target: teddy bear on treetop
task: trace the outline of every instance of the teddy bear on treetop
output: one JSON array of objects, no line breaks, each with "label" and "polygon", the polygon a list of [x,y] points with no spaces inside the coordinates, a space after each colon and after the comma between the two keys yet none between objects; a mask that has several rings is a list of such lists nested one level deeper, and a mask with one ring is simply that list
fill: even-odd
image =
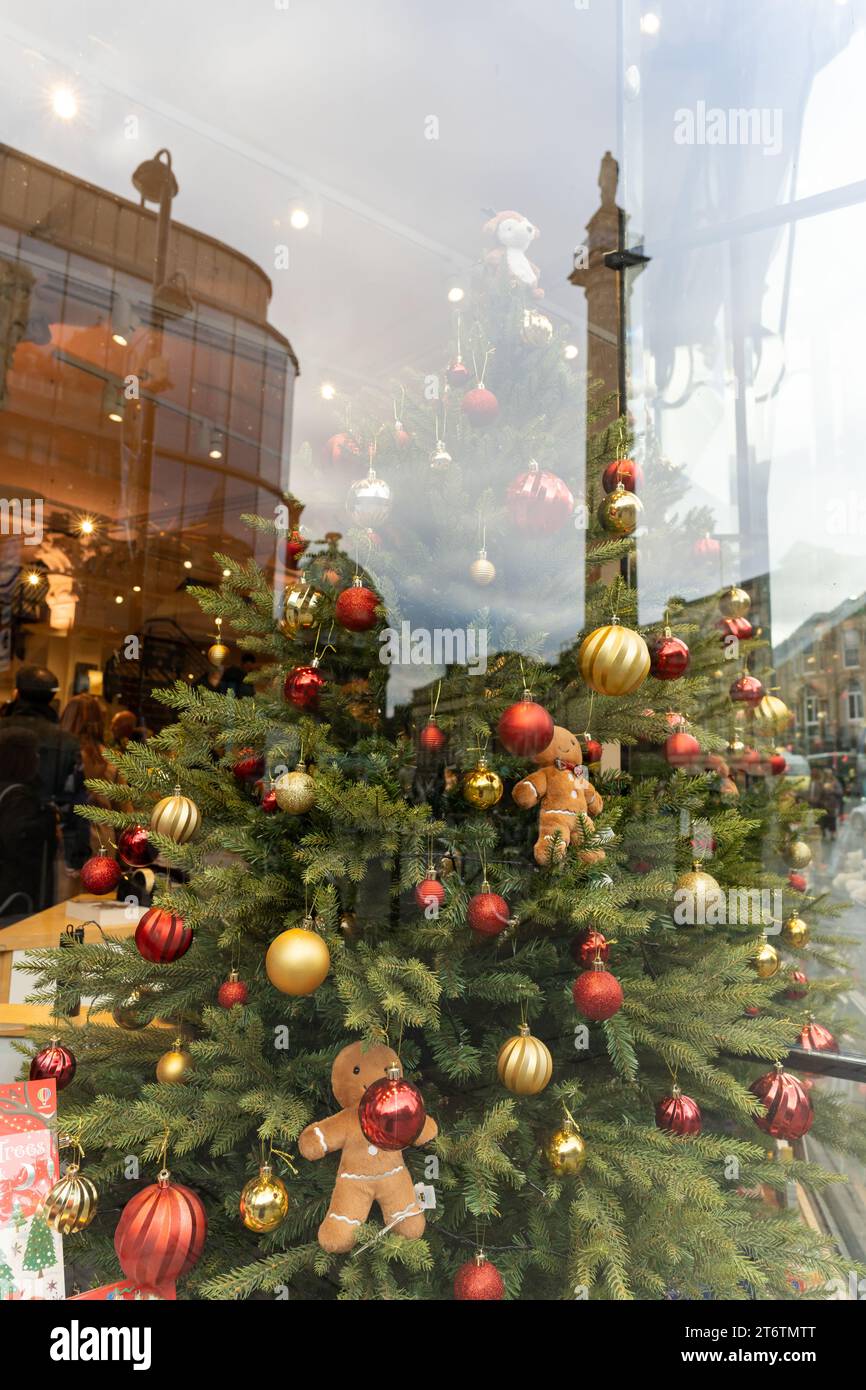
[{"label": "teddy bear on treetop", "polygon": [[535,298],[543,297],[544,292],[539,286],[539,268],[528,259],[526,252],[531,242],[539,236],[538,228],[522,215],[513,211],[504,211],[497,214],[486,223],[483,230],[496,242],[496,248],[484,254],[486,263],[497,268],[503,266],[512,279],[529,290]]},{"label": "teddy bear on treetop", "polygon": [[538,836],[534,848],[534,857],[539,866],[550,862],[552,849],[556,859],[562,859],[573,844],[583,862],[592,863],[606,858],[602,849],[580,849],[586,835],[593,833],[594,825],[588,816],[600,814],[603,808],[603,800],[582,771],[582,755],[578,737],[565,728],[554,726],[553,736],[549,744],[534,757],[538,770],[518,782],[512,790],[512,799],[523,809],[539,806]]}]

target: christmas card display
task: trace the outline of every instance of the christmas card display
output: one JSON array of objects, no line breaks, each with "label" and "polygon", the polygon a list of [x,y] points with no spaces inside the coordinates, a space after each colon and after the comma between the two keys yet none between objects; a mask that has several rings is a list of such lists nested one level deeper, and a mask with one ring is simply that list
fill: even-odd
[{"label": "christmas card display", "polygon": [[62,1238],[48,1227],[42,1214],[43,1200],[60,1175],[56,1127],[56,1088],[53,1080],[22,1082],[0,1086],[0,1300],[64,1299],[64,1289]]}]

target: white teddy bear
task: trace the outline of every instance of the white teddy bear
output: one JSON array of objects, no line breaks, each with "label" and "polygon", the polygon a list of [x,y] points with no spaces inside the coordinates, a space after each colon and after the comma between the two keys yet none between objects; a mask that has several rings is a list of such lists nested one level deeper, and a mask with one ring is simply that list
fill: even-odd
[{"label": "white teddy bear", "polygon": [[526,217],[513,211],[504,211],[497,214],[484,225],[484,232],[498,243],[494,250],[487,252],[485,258],[488,264],[498,267],[504,263],[511,277],[525,287],[537,298],[543,297],[544,291],[538,286],[539,268],[528,259],[526,252],[531,242],[539,237],[539,231]]}]

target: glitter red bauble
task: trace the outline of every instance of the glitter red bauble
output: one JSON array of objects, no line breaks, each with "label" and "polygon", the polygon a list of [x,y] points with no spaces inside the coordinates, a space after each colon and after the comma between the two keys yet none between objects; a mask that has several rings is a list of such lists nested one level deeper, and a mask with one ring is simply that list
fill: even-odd
[{"label": "glitter red bauble", "polygon": [[701,750],[697,739],[688,733],[676,732],[668,737],[665,742],[664,749],[665,757],[669,764],[675,767],[684,767],[693,764],[700,755]]},{"label": "glitter red bauble", "polygon": [[754,708],[759,704],[765,693],[762,682],[757,678],[746,673],[737,677],[730,687],[729,694],[733,702],[746,704],[749,708]]},{"label": "glitter red bauble", "polygon": [[417,884],[414,891],[416,903],[421,908],[426,908],[433,903],[440,907],[445,902],[445,891],[441,882],[437,879],[429,877]]},{"label": "glitter red bauble", "polygon": [[613,461],[607,465],[602,474],[602,483],[605,493],[612,493],[620,483],[630,492],[634,492],[643,484],[643,471],[640,465],[631,459],[620,459]]},{"label": "glitter red bauble", "polygon": [[377,620],[376,609],[380,602],[379,596],[366,586],[353,586],[344,589],[338,596],[335,605],[335,617],[342,627],[351,632],[366,632],[376,626]]},{"label": "glitter red bauble", "polygon": [[475,388],[466,392],[462,399],[462,410],[467,417],[475,426],[485,426],[491,424],[496,418],[499,412],[499,403],[495,395],[481,384]]},{"label": "glitter red bauble", "polygon": [[419,735],[419,746],[427,752],[439,752],[446,745],[446,736],[435,722],[429,721]]},{"label": "glitter red bauble", "polygon": [[285,553],[287,566],[294,567],[297,561],[306,550],[309,544],[308,540],[302,536],[298,530],[293,530],[286,542]]},{"label": "glitter red bauble", "polygon": [[839,1052],[837,1041],[830,1031],[823,1025],[811,1019],[801,1029],[798,1040],[799,1045],[804,1051],[827,1052]]},{"label": "glitter red bauble", "polygon": [[461,358],[457,356],[450,364],[447,369],[446,374],[448,382],[451,386],[459,389],[465,386],[470,378],[470,373],[468,368]]},{"label": "glitter red bauble", "polygon": [[570,952],[574,961],[589,970],[596,958],[606,962],[609,956],[610,948],[604,935],[595,929],[587,929],[570,943]]},{"label": "glitter red bauble", "polygon": [[246,1003],[248,999],[248,987],[242,980],[230,978],[221,984],[217,993],[217,1000],[220,1006],[227,1010]]},{"label": "glitter red bauble", "polygon": [[352,463],[360,457],[361,451],[358,443],[348,432],[338,432],[330,437],[325,444],[325,458],[327,463],[334,464]]},{"label": "glitter red bauble", "polygon": [[77,1063],[74,1053],[67,1047],[53,1039],[49,1044],[39,1050],[31,1061],[29,1075],[30,1081],[39,1081],[54,1080],[58,1092],[66,1087],[74,1079]]},{"label": "glitter red bauble", "polygon": [[805,998],[808,993],[809,983],[808,976],[801,970],[795,970],[790,973],[788,986],[784,992],[784,996],[787,1000],[796,1002]]},{"label": "glitter red bauble", "polygon": [[589,968],[577,977],[572,988],[573,999],[578,1011],[591,1021],[603,1021],[613,1016],[622,1006],[624,996],[620,983],[612,973],[603,969]]},{"label": "glitter red bauble", "polygon": [[503,1299],[505,1290],[504,1282],[498,1268],[485,1258],[478,1261],[468,1261],[458,1269],[454,1282],[454,1298],[459,1301],[497,1301]]},{"label": "glitter red bauble", "polygon": [[325,685],[325,679],[317,667],[311,666],[302,666],[294,668],[286,678],[284,686],[284,698],[301,710],[315,711],[318,707],[321,695]]},{"label": "glitter red bauble", "polygon": [[794,891],[805,892],[807,887],[807,881],[804,875],[791,870],[788,876],[789,885]]},{"label": "glitter red bauble", "polygon": [[81,885],[86,891],[98,894],[106,894],[116,888],[121,876],[121,870],[115,859],[106,853],[93,856],[86,861],[82,867],[80,873]]},{"label": "glitter red bauble", "polygon": [[554,473],[540,470],[536,466],[520,474],[509,484],[506,494],[506,504],[512,523],[520,530],[543,535],[555,534],[568,523],[574,508],[574,497],[565,482]]},{"label": "glitter red bauble", "polygon": [[498,738],[508,752],[521,757],[531,757],[546,747],[552,741],[554,730],[554,720],[544,707],[529,699],[523,699],[508,707],[500,717],[497,728]]},{"label": "glitter red bauble", "polygon": [[674,1093],[660,1100],[655,1107],[655,1123],[659,1129],[681,1137],[700,1134],[702,1121],[699,1106],[691,1097],[681,1094],[676,1087]]},{"label": "glitter red bauble", "polygon": [[386,1075],[373,1082],[364,1093],[358,1106],[358,1118],[361,1129],[368,1142],[381,1150],[397,1151],[413,1144],[420,1134],[426,1121],[426,1112],[422,1095],[418,1087],[404,1077],[394,1077]]},{"label": "glitter red bauble", "polygon": [[675,636],[662,636],[650,643],[651,675],[660,680],[668,681],[677,679],[685,673],[689,666],[690,654],[687,645]]},{"label": "glitter red bauble", "polygon": [[233,774],[238,781],[253,780],[261,776],[264,769],[264,758],[259,755],[251,748],[239,749],[238,760],[233,766]]},{"label": "glitter red bauble", "polygon": [[467,911],[467,920],[472,929],[482,935],[489,936],[498,935],[510,922],[510,909],[506,900],[500,895],[490,891],[483,891],[469,899]]},{"label": "glitter red bauble", "polygon": [[799,1080],[791,1074],[774,1069],[754,1081],[748,1089],[763,1103],[766,1114],[752,1117],[760,1129],[775,1138],[790,1140],[801,1138],[810,1130],[814,1118],[812,1106],[808,1094]]},{"label": "glitter red bauble", "polygon": [[266,814],[275,814],[279,809],[275,788],[270,788],[263,796],[261,800],[260,807],[261,811]]},{"label": "glitter red bauble", "polygon": [[122,831],[118,840],[118,854],[123,863],[131,867],[147,867],[155,861],[159,855],[150,842],[147,829],[140,825],[135,825]]},{"label": "glitter red bauble", "polygon": [[769,772],[774,776],[782,775],[785,771],[787,766],[787,762],[783,754],[772,754],[768,761]]},{"label": "glitter red bauble", "polygon": [[142,957],[154,963],[170,963],[182,957],[192,945],[193,933],[185,925],[182,917],[158,907],[151,907],[138,922],[135,933],[135,945]]},{"label": "glitter red bauble", "polygon": [[207,1233],[207,1219],[204,1205],[196,1192],[161,1175],[159,1182],[143,1189],[125,1205],[115,1231],[114,1245],[122,1270],[128,1279],[169,1299],[174,1299],[176,1281],[193,1266],[201,1255]]},{"label": "glitter red bauble", "polygon": [[599,741],[590,737],[579,739],[584,764],[589,767],[599,763],[602,756],[602,746]]}]

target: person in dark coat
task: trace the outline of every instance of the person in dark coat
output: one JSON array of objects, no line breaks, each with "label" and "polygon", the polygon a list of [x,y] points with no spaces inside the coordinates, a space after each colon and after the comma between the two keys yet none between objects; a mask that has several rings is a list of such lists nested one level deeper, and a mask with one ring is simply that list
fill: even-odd
[{"label": "person in dark coat", "polygon": [[22,721],[18,723],[0,722],[0,928],[51,905],[54,895],[54,864],[57,847],[57,816],[53,807],[42,798],[39,781],[40,767],[38,735]]},{"label": "person in dark coat", "polygon": [[24,665],[17,671],[15,684],[16,696],[4,709],[0,728],[16,726],[30,729],[37,740],[39,761],[38,776],[43,801],[62,807],[69,797],[79,759],[79,742],[76,737],[60,728],[58,715],[52,704],[60,683],[51,671],[34,665]]}]

